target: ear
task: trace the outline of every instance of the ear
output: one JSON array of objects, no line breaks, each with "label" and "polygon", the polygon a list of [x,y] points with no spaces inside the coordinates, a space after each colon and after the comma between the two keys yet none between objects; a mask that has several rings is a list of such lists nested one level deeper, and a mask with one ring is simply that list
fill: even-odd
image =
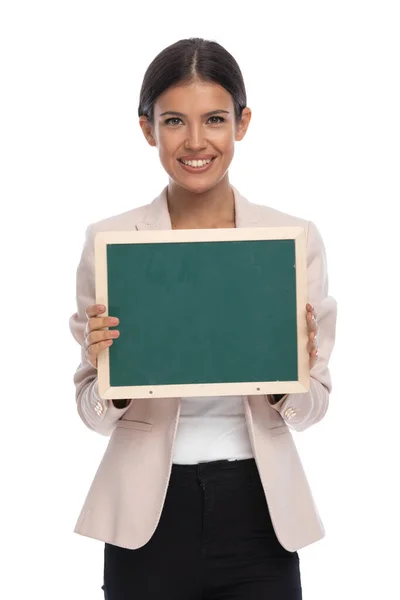
[{"label": "ear", "polygon": [[146,139],[150,146],[156,146],[156,141],[153,133],[153,129],[152,125],[148,120],[146,116],[142,115],[139,119],[139,124]]},{"label": "ear", "polygon": [[251,118],[252,113],[250,108],[247,107],[243,109],[241,119],[236,128],[235,137],[235,141],[241,141],[244,137],[247,131]]}]

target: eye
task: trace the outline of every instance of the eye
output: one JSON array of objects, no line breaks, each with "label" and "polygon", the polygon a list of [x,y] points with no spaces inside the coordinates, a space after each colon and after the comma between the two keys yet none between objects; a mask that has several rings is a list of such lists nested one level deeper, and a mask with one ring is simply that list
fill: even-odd
[{"label": "eye", "polygon": [[213,124],[217,124],[221,123],[225,121],[225,119],[219,116],[211,116],[210,119],[219,119],[219,121],[211,123]]},{"label": "eye", "polygon": [[[180,123],[175,123],[181,121],[181,119],[177,117],[172,117],[174,118],[169,118],[164,121],[165,124],[174,126],[179,124]],[[214,119],[215,120],[210,123],[213,125],[222,123],[226,120],[222,117],[214,115],[216,116],[210,116],[209,120]]]},{"label": "eye", "polygon": [[181,119],[177,117],[173,117],[175,118],[169,118],[164,121],[167,126],[168,124],[169,126],[170,122],[175,121],[181,121]]}]

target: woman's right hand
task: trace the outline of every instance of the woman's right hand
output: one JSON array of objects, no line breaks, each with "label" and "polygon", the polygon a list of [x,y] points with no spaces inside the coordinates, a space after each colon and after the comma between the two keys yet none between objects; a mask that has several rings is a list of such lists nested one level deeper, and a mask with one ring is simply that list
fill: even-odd
[{"label": "woman's right hand", "polygon": [[98,316],[105,312],[105,306],[96,304],[87,306],[85,312],[88,319],[84,333],[84,347],[86,351],[86,360],[97,370],[97,358],[100,352],[106,348],[111,346],[115,338],[119,337],[120,333],[118,330],[111,330],[103,328],[119,325],[119,319],[111,316],[105,317]]}]

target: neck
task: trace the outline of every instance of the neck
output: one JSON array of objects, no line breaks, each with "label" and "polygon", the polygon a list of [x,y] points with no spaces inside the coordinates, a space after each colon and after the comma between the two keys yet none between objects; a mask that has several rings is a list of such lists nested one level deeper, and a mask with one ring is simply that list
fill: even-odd
[{"label": "neck", "polygon": [[214,187],[204,192],[198,193],[192,192],[176,184],[174,181],[170,180],[167,191],[168,207],[173,228],[201,228],[234,227],[235,219],[235,208],[234,195],[227,176]]}]

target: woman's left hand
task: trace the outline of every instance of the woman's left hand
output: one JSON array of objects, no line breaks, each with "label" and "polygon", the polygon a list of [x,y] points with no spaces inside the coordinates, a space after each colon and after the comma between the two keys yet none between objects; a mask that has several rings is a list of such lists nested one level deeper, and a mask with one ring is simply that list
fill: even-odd
[{"label": "woman's left hand", "polygon": [[311,304],[307,303],[306,308],[307,312],[306,314],[306,318],[308,330],[308,349],[310,360],[309,358],[310,370],[314,367],[318,359],[318,336],[319,328],[316,320],[316,316],[314,308]]}]

